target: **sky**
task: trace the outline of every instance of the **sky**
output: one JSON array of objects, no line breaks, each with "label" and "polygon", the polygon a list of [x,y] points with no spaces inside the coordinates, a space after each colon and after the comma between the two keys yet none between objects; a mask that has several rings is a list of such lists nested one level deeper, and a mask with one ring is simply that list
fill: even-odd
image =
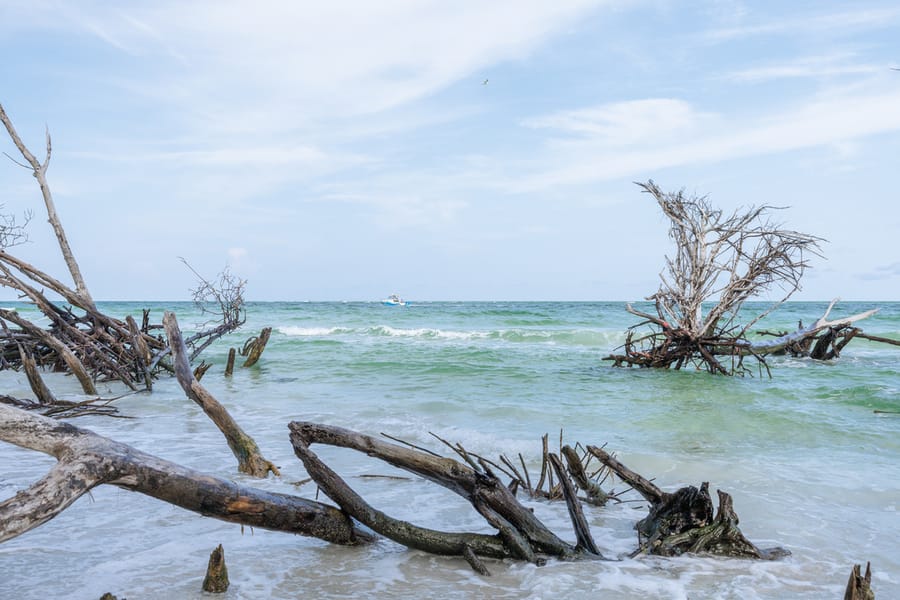
[{"label": "sky", "polygon": [[[783,207],[774,215],[785,227],[827,239],[794,300],[900,300],[900,197],[900,69],[900,6],[896,1],[580,0],[482,0],[178,1],[0,1],[0,101],[29,148],[42,157],[46,127],[54,141],[48,179],[64,227],[92,295],[99,300],[188,300],[197,280],[179,257],[210,279],[225,268],[246,281],[249,300],[377,300],[393,292],[414,300],[640,300],[655,292],[670,244],[660,207],[633,182],[652,180],[664,189],[702,196],[728,212],[750,204]],[[0,156],[0,200],[4,213],[20,219],[30,209],[29,242],[9,251],[63,280],[69,281],[31,173]],[[3,136],[0,150],[16,158],[15,146]]]}]

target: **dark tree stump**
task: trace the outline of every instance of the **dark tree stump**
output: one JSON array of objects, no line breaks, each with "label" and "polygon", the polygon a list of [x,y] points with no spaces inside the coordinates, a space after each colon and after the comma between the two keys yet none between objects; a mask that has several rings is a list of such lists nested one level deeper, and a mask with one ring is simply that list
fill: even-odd
[{"label": "dark tree stump", "polygon": [[266,327],[261,330],[260,336],[248,339],[241,351],[241,356],[248,356],[242,367],[250,367],[257,363],[266,346],[270,336],[272,327]]},{"label": "dark tree stump", "polygon": [[223,546],[220,544],[210,555],[207,572],[202,585],[203,591],[213,593],[224,593],[228,588],[230,584],[228,576],[227,568],[225,564]]},{"label": "dark tree stump", "polygon": [[844,600],[875,600],[875,593],[870,589],[871,581],[871,572],[870,563],[867,562],[867,568],[864,578],[861,574],[861,564],[854,565],[847,586],[845,593]]},{"label": "dark tree stump", "polygon": [[225,377],[232,377],[235,362],[236,354],[236,349],[232,347],[229,351],[225,371]]}]

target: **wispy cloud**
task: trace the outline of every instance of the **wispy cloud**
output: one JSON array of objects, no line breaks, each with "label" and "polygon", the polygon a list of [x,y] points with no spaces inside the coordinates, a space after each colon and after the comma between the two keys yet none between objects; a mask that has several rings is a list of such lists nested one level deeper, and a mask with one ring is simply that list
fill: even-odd
[{"label": "wispy cloud", "polygon": [[[211,116],[237,120],[250,116],[258,128],[262,124],[261,113],[276,113],[269,127],[286,126],[323,116],[375,113],[418,99],[495,62],[523,57],[556,32],[599,3],[595,0],[564,0],[560,2],[466,2],[467,6],[405,0],[378,2],[342,1],[323,3],[302,3],[262,0],[252,6],[233,0],[191,2],[157,2],[123,13],[97,6],[69,14],[72,25],[114,47],[133,55],[147,54],[177,57],[171,70],[154,70],[154,81],[141,81],[146,90],[156,89],[156,98],[208,107]],[[183,61],[189,64],[190,71],[180,68]],[[178,92],[167,97],[170,87]]]},{"label": "wispy cloud", "polygon": [[583,139],[612,146],[626,146],[650,142],[690,133],[711,116],[699,113],[684,100],[663,98],[611,103],[589,108],[554,113],[549,115],[525,120],[523,126],[579,135]]},{"label": "wispy cloud", "polygon": [[724,79],[737,82],[748,83],[758,83],[775,80],[797,78],[828,78],[840,76],[874,74],[885,70],[885,66],[862,62],[856,62],[856,57],[851,53],[796,58],[788,61],[773,62],[732,72],[726,75]]},{"label": "wispy cloud", "polygon": [[[890,8],[868,9],[861,8],[853,10],[822,14],[815,16],[804,15],[800,16],[784,16],[764,22],[746,23],[741,25],[711,30],[704,35],[707,41],[719,43],[742,38],[771,35],[796,35],[810,33],[838,32],[845,34],[871,29],[881,29],[893,26],[900,20],[900,8]],[[788,3],[785,7],[793,6]]]},{"label": "wispy cloud", "polygon": [[[509,190],[520,191],[609,180],[651,172],[665,168],[716,162],[746,157],[776,154],[800,149],[839,144],[877,134],[900,130],[900,85],[885,90],[826,96],[794,106],[753,116],[742,114],[706,114],[679,102],[649,103],[639,101],[632,103],[635,110],[623,109],[630,104],[619,104],[616,111],[604,113],[604,124],[611,114],[619,113],[625,116],[616,126],[609,125],[599,128],[596,137],[586,136],[576,140],[561,138],[550,140],[546,154],[522,167],[531,175],[511,177],[506,183]],[[571,120],[556,114],[532,120],[548,126],[557,122],[561,134],[573,129]],[[634,121],[633,116],[642,114],[649,106],[663,107],[650,118]],[[691,136],[676,135],[666,138],[653,136],[654,129],[667,133],[690,130]],[[632,144],[625,148],[608,134],[618,130]],[[717,127],[706,129],[697,125],[705,121],[716,121]],[[577,130],[586,135],[591,128],[580,126]]]}]

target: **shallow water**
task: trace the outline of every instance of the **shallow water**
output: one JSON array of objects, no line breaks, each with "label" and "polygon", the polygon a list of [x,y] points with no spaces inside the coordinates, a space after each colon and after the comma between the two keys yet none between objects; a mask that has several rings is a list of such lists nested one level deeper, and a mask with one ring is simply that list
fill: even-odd
[{"label": "shallow water", "polygon": [[[854,339],[832,365],[791,358],[771,359],[773,377],[722,378],[694,372],[657,372],[613,368],[600,359],[624,341],[624,330],[635,321],[620,303],[424,303],[401,309],[373,303],[251,303],[247,326],[207,350],[206,359],[214,364],[202,381],[282,470],[284,477],[262,481],[240,476],[220,433],[172,380],[159,381],[152,395],[132,395],[116,402],[122,412],[135,419],[81,418],[75,424],[187,466],[275,491],[315,496],[315,487],[293,485],[307,476],[288,442],[287,425],[291,420],[317,421],[375,434],[382,432],[441,451],[431,432],[486,456],[522,454],[537,467],[541,435],[606,446],[625,463],[667,490],[704,481],[731,494],[745,535],[760,547],[783,546],[793,553],[788,559],[767,563],[699,557],[627,559],[637,540],[632,525],[646,513],[636,502],[586,510],[597,544],[613,561],[550,562],[544,566],[489,562],[493,577],[479,577],[462,560],[426,555],[385,541],[366,548],[345,548],[308,538],[221,523],[118,488],[103,485],[43,526],[0,545],[0,598],[98,598],[105,591],[129,598],[197,598],[210,551],[222,542],[233,586],[222,598],[369,597],[521,598],[525,597],[714,598],[841,598],[852,564],[872,561],[877,598],[900,597],[900,476],[900,415],[874,413],[900,410],[900,348]],[[488,530],[468,504],[445,490],[416,479],[370,479],[361,475],[399,473],[386,465],[352,452],[318,446],[316,450],[374,505],[395,517],[446,530]],[[49,457],[3,444],[0,448],[0,497],[6,498],[40,478],[54,461]],[[238,370],[230,381],[222,376],[227,351],[268,324],[275,328],[260,365]],[[861,323],[868,333],[900,339],[900,303],[844,303],[834,309],[839,316],[881,306],[881,313]],[[761,324],[759,328],[790,329],[821,316],[826,304],[791,302]],[[563,538],[574,540],[563,503],[525,502]],[[203,318],[190,305],[154,305],[155,321],[165,307],[176,310],[183,329],[195,328]],[[3,393],[30,396],[24,374],[2,372]],[[106,303],[102,309],[113,314],[139,314],[144,304]],[[50,386],[77,398],[77,389],[69,378],[48,375]]]}]

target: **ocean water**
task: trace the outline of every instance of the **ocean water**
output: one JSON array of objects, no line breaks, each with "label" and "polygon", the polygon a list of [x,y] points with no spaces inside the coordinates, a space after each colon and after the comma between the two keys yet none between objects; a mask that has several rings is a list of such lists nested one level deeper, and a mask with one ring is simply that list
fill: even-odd
[{"label": "ocean water", "polygon": [[[184,465],[270,490],[315,497],[316,491],[290,447],[287,425],[292,420],[318,421],[376,435],[383,432],[444,453],[433,433],[488,457],[523,455],[536,473],[544,432],[556,447],[561,431],[566,443],[605,444],[623,462],[669,491],[705,481],[731,494],[745,535],[760,547],[783,546],[793,553],[785,560],[763,562],[691,556],[675,558],[627,558],[638,542],[632,525],[647,513],[639,501],[585,509],[598,547],[611,561],[550,561],[544,566],[488,560],[491,577],[477,576],[462,559],[432,556],[383,541],[368,547],[346,548],[310,538],[222,523],[113,486],[100,486],[47,524],[0,545],[0,599],[97,598],[107,591],[130,600],[207,597],[199,590],[211,550],[223,543],[232,586],[222,598],[518,598],[727,599],[841,598],[853,564],[871,561],[877,598],[900,598],[900,415],[875,411],[900,411],[900,347],[853,340],[832,364],[785,357],[771,358],[772,376],[724,378],[693,371],[669,372],[615,368],[600,360],[624,341],[626,328],[636,321],[620,303],[434,302],[402,307],[337,303],[250,303],[246,326],[206,350],[205,359],[214,364],[201,381],[259,443],[264,455],[282,468],[283,477],[258,480],[240,475],[221,434],[173,380],[159,380],[152,394],[134,394],[115,402],[127,419],[83,416],[72,423]],[[391,515],[439,530],[490,531],[466,502],[443,489],[352,451],[317,446],[315,450],[373,505]],[[0,443],[0,498],[8,498],[40,478],[54,462],[47,456]],[[879,314],[859,323],[867,333],[900,339],[900,303],[838,303],[833,317],[881,307]],[[259,365],[223,376],[228,347],[237,346],[265,325],[274,329]],[[204,319],[190,304],[103,303],[103,311],[122,316],[150,307],[157,323],[164,309],[174,310],[184,331],[195,329]],[[820,317],[825,303],[788,303],[758,327],[787,330]],[[564,503],[522,500],[564,539],[574,541]],[[31,396],[24,373],[0,372],[3,394]],[[67,376],[47,375],[48,384],[63,398],[79,398],[77,386]],[[104,395],[118,395],[122,388],[106,385]]]}]

